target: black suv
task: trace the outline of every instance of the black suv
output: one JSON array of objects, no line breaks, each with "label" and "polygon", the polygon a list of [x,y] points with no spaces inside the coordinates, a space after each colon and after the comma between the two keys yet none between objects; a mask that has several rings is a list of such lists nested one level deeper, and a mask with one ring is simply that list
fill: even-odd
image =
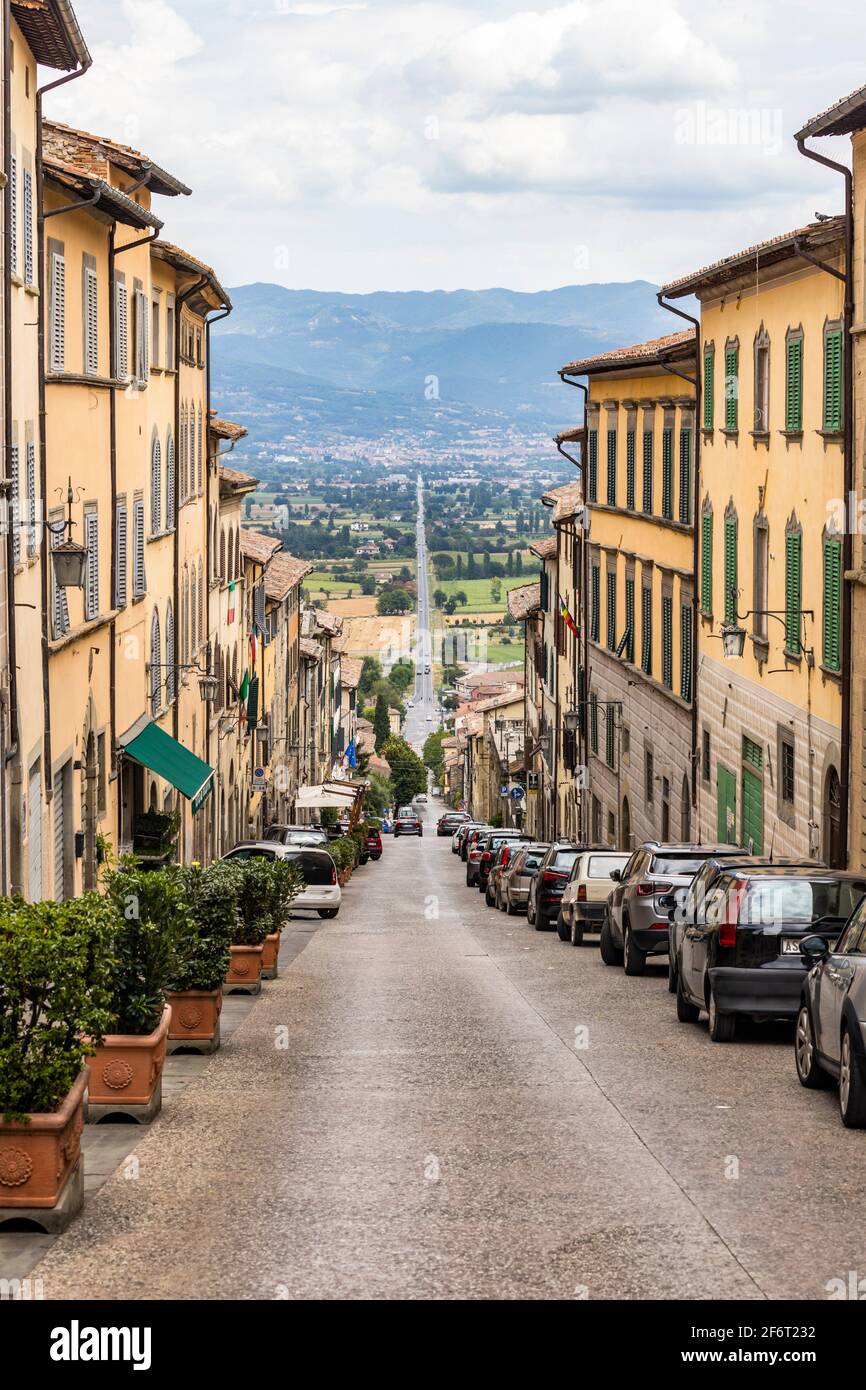
[{"label": "black suv", "polygon": [[394,838],[405,834],[423,835],[423,827],[421,819],[417,812],[411,807],[404,807],[399,810],[394,822],[393,832]]},{"label": "black suv", "polygon": [[540,931],[552,928],[558,918],[562,896],[580,847],[572,841],[561,840],[551,844],[531,882],[527,907],[528,924]]},{"label": "black suv", "polygon": [[807,966],[799,946],[806,937],[822,936],[831,946],[866,891],[866,877],[817,867],[719,860],[717,875],[708,878],[701,900],[687,897],[671,910],[673,923],[679,913],[684,918],[677,973],[677,1015],[681,1022],[696,1022],[702,1009],[708,1013],[710,1037],[716,1042],[732,1040],[738,1014],[759,1018],[796,1018]]}]

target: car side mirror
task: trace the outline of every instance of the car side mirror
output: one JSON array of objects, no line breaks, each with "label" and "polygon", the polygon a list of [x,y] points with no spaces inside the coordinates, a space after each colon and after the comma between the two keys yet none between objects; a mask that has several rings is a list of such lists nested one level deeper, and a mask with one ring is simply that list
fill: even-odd
[{"label": "car side mirror", "polygon": [[800,952],[809,966],[813,966],[830,955],[830,948],[824,938],[816,935],[812,935],[802,939],[799,946]]},{"label": "car side mirror", "polygon": [[622,873],[620,869],[615,869],[610,871],[610,877],[614,882],[618,883],[622,881]]}]

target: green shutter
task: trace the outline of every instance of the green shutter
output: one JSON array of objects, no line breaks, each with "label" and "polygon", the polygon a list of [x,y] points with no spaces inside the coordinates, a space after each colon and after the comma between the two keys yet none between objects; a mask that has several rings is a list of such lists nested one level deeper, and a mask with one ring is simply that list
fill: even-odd
[{"label": "green shutter", "polygon": [[835,331],[825,334],[824,345],[824,431],[838,431],[842,429],[842,370],[843,340],[841,331]]},{"label": "green shutter", "polygon": [[691,503],[692,461],[691,429],[684,427],[680,430],[679,485],[679,521],[686,525],[690,524],[692,511]]},{"label": "green shutter", "polygon": [[738,524],[736,518],[726,517],[724,525],[724,620],[727,625],[736,622],[738,578]]},{"label": "green shutter", "polygon": [[790,532],[786,535],[785,550],[785,649],[798,657],[801,653],[801,560],[802,538],[799,532]]},{"label": "green shutter", "polygon": [[701,608],[705,615],[710,615],[713,610],[713,512],[703,512],[701,520]]},{"label": "green shutter", "polygon": [[627,471],[626,492],[626,507],[633,511],[635,507],[635,431],[630,429],[627,433],[626,448],[626,467]]},{"label": "green shutter", "polygon": [[703,398],[703,420],[705,429],[712,429],[714,420],[714,353],[710,348],[704,351]]},{"label": "green shutter", "polygon": [[590,698],[590,719],[591,741],[591,749],[594,754],[598,754],[598,706],[597,693],[593,691]]},{"label": "green shutter", "polygon": [[605,722],[606,746],[605,755],[607,764],[612,770],[615,766],[615,734],[614,711],[613,706],[607,705],[605,712]]},{"label": "green shutter", "polygon": [[787,344],[786,371],[786,431],[799,433],[802,429],[802,372],[803,342],[801,338],[790,338]]},{"label": "green shutter", "polygon": [[607,504],[612,507],[616,505],[616,468],[617,434],[615,429],[609,429],[607,433]]},{"label": "green shutter", "polygon": [[627,577],[625,583],[625,593],[626,611],[625,615],[627,638],[625,651],[626,659],[630,662],[634,662],[634,637],[635,615],[635,582],[633,578]]},{"label": "green shutter", "polygon": [[673,519],[673,433],[671,428],[664,428],[662,438],[663,447],[662,462],[663,473],[662,496],[662,516],[667,519]]},{"label": "green shutter", "polygon": [[592,428],[589,432],[588,447],[588,501],[597,502],[598,462],[598,431]]},{"label": "green shutter", "polygon": [[823,665],[831,670],[838,672],[841,668],[840,615],[841,611],[841,576],[842,554],[841,542],[834,538],[826,538],[824,544],[823,610]]},{"label": "green shutter", "polygon": [[644,585],[642,589],[642,669],[647,676],[652,674],[652,589]]},{"label": "green shutter", "polygon": [[693,641],[693,617],[691,604],[682,603],[681,611],[681,695],[684,700],[691,702],[692,696]]},{"label": "green shutter", "polygon": [[642,505],[644,513],[652,513],[653,503],[653,463],[654,439],[652,430],[645,430],[643,437],[643,488]]},{"label": "green shutter", "polygon": [[600,619],[600,570],[598,565],[593,565],[591,576],[591,638],[595,641],[599,641]]},{"label": "green shutter", "polygon": [[731,431],[736,431],[738,427],[738,393],[739,389],[738,372],[738,347],[730,347],[725,350],[725,429]]},{"label": "green shutter", "polygon": [[607,587],[607,646],[609,650],[615,651],[617,646],[616,625],[616,572],[608,571],[606,579]]},{"label": "green shutter", "polygon": [[663,655],[662,676],[663,684],[670,690],[673,686],[673,651],[672,647],[673,635],[673,601],[671,595],[662,595],[662,639]]}]

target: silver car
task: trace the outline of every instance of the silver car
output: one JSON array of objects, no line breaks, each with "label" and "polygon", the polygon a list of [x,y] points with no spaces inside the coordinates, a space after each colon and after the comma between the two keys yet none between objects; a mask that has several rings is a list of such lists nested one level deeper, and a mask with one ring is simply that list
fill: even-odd
[{"label": "silver car", "polygon": [[498,906],[509,915],[515,915],[522,911],[526,911],[531,883],[549,847],[547,843],[533,842],[525,845],[521,845],[514,855],[506,870],[502,873],[498,887]]},{"label": "silver car", "polygon": [[800,941],[800,951],[811,968],[804,981],[795,1034],[795,1059],[800,1084],[809,1089],[820,1089],[837,1084],[841,1119],[848,1128],[866,1128],[866,901],[865,897],[854,910],[833,949],[816,933]]},{"label": "silver car", "polygon": [[600,955],[606,965],[623,965],[627,975],[643,975],[648,955],[667,954],[669,947],[669,904],[659,900],[689,885],[707,859],[734,854],[742,855],[743,851],[729,845],[662,844],[650,840],[635,850],[624,869],[611,873],[614,885],[609,897],[600,937]]},{"label": "silver car", "polygon": [[316,847],[286,846],[274,841],[242,841],[223,857],[227,861],[246,860],[253,858],[280,858],[295,864],[300,871],[304,882],[303,890],[292,900],[290,915],[297,909],[317,912],[322,919],[333,919],[338,915],[342,896],[335,863],[328,851]]}]

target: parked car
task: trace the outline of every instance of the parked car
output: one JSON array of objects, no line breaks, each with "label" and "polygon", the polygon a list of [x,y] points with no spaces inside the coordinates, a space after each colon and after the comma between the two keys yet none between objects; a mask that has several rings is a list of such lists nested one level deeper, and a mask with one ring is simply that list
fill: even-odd
[{"label": "parked car", "polygon": [[443,814],[437,823],[437,836],[442,837],[453,836],[457,829],[469,819],[468,815],[464,812],[449,811]]},{"label": "parked car", "polygon": [[328,833],[323,827],[280,824],[273,824],[265,830],[264,837],[265,841],[275,841],[284,845],[314,846],[327,844],[328,838]]},{"label": "parked car", "polygon": [[527,904],[527,916],[529,924],[539,931],[550,929],[557,919],[562,896],[579,848],[573,841],[561,840],[551,844],[531,882]]},{"label": "parked car", "polygon": [[642,975],[645,970],[647,955],[667,953],[669,946],[669,908],[660,903],[660,898],[673,892],[676,888],[688,886],[704,862],[713,856],[742,855],[743,851],[737,847],[725,845],[664,844],[650,840],[636,849],[623,869],[612,873],[614,883],[602,925],[600,944],[601,959],[608,965],[624,965],[627,975]]},{"label": "parked car", "polygon": [[322,919],[332,919],[337,916],[341,905],[341,893],[335,862],[325,849],[285,846],[273,841],[242,841],[223,857],[227,861],[255,858],[280,858],[296,863],[304,880],[304,889],[292,900],[291,911],[299,909],[316,911]]},{"label": "parked car", "polygon": [[414,800],[416,804],[427,804],[427,795],[424,793],[419,793],[415,796]]},{"label": "parked car", "polygon": [[423,833],[423,826],[419,815],[411,805],[399,809],[394,822],[393,834],[395,838],[402,835],[411,834],[421,837]]},{"label": "parked car", "polygon": [[835,946],[829,948],[822,935],[808,935],[800,940],[800,948],[807,972],[803,985],[795,1033],[795,1057],[800,1084],[809,1089],[826,1088],[836,1083],[842,1122],[849,1128],[866,1128],[866,1043],[863,1038],[866,1025],[866,901],[865,897],[855,909]]},{"label": "parked car", "polygon": [[464,841],[470,830],[478,827],[480,823],[470,818],[457,827],[452,838],[452,852],[462,856],[462,849]]},{"label": "parked car", "polygon": [[495,901],[495,882],[491,885],[491,877],[495,866],[500,865],[503,853],[506,864],[512,848],[517,844],[528,842],[530,838],[515,830],[502,829],[491,833],[482,842],[482,853],[479,861],[478,880],[479,891],[484,893],[487,906],[493,906]]},{"label": "parked car", "polygon": [[600,931],[612,888],[611,871],[623,869],[631,856],[626,852],[613,852],[607,847],[600,846],[583,848],[576,858],[562,896],[557,921],[557,930],[561,941],[571,940],[572,945],[580,946],[586,931]]},{"label": "parked car", "polygon": [[728,1041],[734,1037],[737,1017],[744,1014],[756,1018],[795,1018],[799,1014],[807,965],[800,947],[805,938],[821,938],[829,950],[835,944],[846,922],[866,892],[866,877],[821,868],[763,864],[751,867],[736,863],[722,866],[710,883],[703,903],[696,903],[693,922],[686,921],[680,950],[677,983],[677,1015],[681,1022],[696,1022],[702,1010],[708,1012],[710,1037],[715,1041]]},{"label": "parked car", "polygon": [[365,845],[369,858],[375,862],[381,858],[383,850],[383,844],[380,830],[378,826],[368,824]]},{"label": "parked car", "polygon": [[498,906],[509,915],[515,915],[519,912],[526,911],[531,883],[549,847],[548,843],[531,842],[518,846],[510,857],[508,864],[502,871],[497,885],[498,899]]},{"label": "parked car", "polygon": [[468,832],[461,842],[460,853],[461,859],[465,862],[467,862],[470,850],[473,848],[479,836],[492,828],[484,824],[474,824],[469,828]]}]

